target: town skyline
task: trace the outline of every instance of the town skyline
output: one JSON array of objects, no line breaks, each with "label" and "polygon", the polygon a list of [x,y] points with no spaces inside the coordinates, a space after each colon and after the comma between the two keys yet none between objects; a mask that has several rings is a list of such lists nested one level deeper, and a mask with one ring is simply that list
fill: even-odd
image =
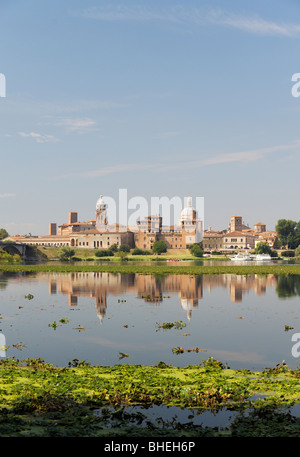
[{"label": "town skyline", "polygon": [[279,219],[300,220],[296,203],[299,192],[300,142],[299,136],[300,100],[298,91],[300,26],[298,20],[299,4],[292,0],[283,3],[279,0],[228,0],[225,4],[219,0],[191,0],[187,2],[168,0],[98,1],[94,4],[81,0],[53,1],[46,6],[37,0],[24,3],[18,0],[3,1],[0,6],[2,52],[0,72],[5,83],[5,93],[0,86],[0,140],[1,162],[0,201],[0,225],[11,234],[47,234],[49,220],[63,221],[70,208],[79,212],[81,220],[88,220],[93,213],[93,201],[102,192],[117,200],[119,188],[128,188],[128,199],[139,195],[148,200],[155,196],[202,196],[205,201],[205,228],[221,229],[233,214],[242,216],[245,223],[252,227],[261,220],[272,231]]}]

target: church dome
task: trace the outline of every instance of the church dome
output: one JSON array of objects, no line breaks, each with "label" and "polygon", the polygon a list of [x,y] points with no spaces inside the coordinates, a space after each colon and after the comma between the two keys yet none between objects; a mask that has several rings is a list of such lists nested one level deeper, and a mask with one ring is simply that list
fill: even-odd
[{"label": "church dome", "polygon": [[181,221],[190,221],[195,219],[196,217],[196,212],[192,207],[192,201],[191,197],[188,197],[187,202],[187,206],[181,211],[180,218]]}]

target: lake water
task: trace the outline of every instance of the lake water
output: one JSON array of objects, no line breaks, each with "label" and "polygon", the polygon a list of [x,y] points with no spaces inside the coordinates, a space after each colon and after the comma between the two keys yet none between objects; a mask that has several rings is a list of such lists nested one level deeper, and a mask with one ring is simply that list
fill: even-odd
[{"label": "lake water", "polygon": [[[300,359],[292,355],[292,335],[300,331],[300,276],[285,277],[270,275],[266,276],[206,275],[195,276],[183,275],[155,276],[148,275],[111,273],[63,273],[14,274],[2,273],[0,277],[0,334],[7,348],[6,352],[2,351],[2,357],[15,357],[21,360],[30,357],[39,357],[58,366],[66,366],[74,359],[83,360],[92,364],[111,365],[124,363],[154,365],[161,361],[176,366],[183,366],[201,363],[202,359],[213,357],[233,368],[248,368],[257,371],[284,361],[292,368],[298,367]],[[165,330],[159,327],[162,323],[179,321],[186,325],[179,329],[173,328]],[[184,353],[174,353],[173,348],[183,347]],[[122,353],[130,356],[122,358]]]}]

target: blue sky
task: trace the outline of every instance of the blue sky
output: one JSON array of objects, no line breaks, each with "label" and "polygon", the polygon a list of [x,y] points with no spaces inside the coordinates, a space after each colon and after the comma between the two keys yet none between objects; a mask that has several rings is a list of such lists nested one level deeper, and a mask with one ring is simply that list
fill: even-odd
[{"label": "blue sky", "polygon": [[271,231],[280,217],[299,221],[300,117],[300,99],[292,96],[292,74],[300,72],[300,2],[295,0],[178,1],[164,0],[98,0],[90,1],[0,0],[0,37],[1,43],[0,72],[6,77],[6,98],[0,98],[0,227],[4,227],[12,234],[47,234],[49,222],[64,223],[70,210],[77,211],[81,221],[94,219],[96,199],[101,194],[117,199],[120,187],[128,190],[128,197],[205,197],[205,228],[222,229],[227,227],[231,215],[238,214],[251,226],[262,220]]}]

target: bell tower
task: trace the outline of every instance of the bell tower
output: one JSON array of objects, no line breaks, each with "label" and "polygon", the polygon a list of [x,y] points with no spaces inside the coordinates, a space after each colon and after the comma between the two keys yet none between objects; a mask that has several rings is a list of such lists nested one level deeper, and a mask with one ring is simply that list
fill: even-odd
[{"label": "bell tower", "polygon": [[98,200],[96,206],[96,227],[99,232],[105,231],[106,230],[107,222],[107,215],[106,211],[107,209],[107,205],[103,200],[103,196],[101,195]]}]

